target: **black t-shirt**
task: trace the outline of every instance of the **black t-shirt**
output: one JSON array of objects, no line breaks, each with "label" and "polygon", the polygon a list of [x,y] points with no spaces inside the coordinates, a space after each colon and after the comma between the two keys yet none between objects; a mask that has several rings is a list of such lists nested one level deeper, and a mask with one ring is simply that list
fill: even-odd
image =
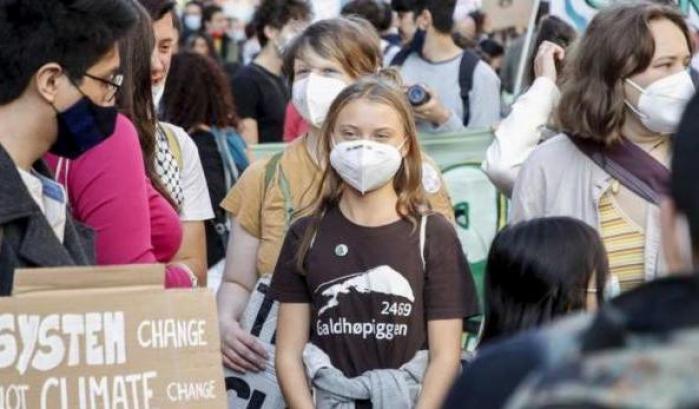
[{"label": "black t-shirt", "polygon": [[[213,134],[207,131],[201,130],[194,130],[190,135],[197,146],[208,187],[211,203],[216,204],[221,203],[227,193],[223,162],[221,157]],[[214,212],[215,218],[207,221],[205,225],[207,245],[207,263],[210,268],[225,257],[225,244],[222,239],[216,231],[216,224],[221,224],[226,222],[226,217],[225,210],[214,204]]]},{"label": "black t-shirt", "polygon": [[333,365],[351,378],[372,369],[395,369],[412,359],[419,349],[427,348],[427,320],[463,318],[478,313],[476,293],[469,269],[453,226],[442,215],[430,215],[427,220],[425,253],[426,269],[423,270],[419,241],[420,229],[407,220],[401,220],[384,226],[371,228],[353,224],[336,208],[329,211],[321,222],[313,245],[306,259],[306,274],[296,270],[296,252],[311,218],[301,219],[291,227],[286,237],[272,281],[273,291],[279,301],[285,303],[310,303],[312,311],[311,341],[329,355]]},{"label": "black t-shirt", "polygon": [[232,89],[239,116],[243,119],[253,119],[258,122],[259,143],[282,142],[286,107],[289,100],[289,90],[283,78],[275,75],[255,63],[250,64],[238,70],[232,80]]}]

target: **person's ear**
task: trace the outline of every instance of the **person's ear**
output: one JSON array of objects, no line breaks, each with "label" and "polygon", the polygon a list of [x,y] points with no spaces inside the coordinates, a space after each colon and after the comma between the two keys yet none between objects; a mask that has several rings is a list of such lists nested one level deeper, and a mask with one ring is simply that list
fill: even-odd
[{"label": "person's ear", "polygon": [[410,139],[406,137],[405,139],[405,143],[403,145],[400,150],[402,158],[405,159],[407,156],[410,149]]},{"label": "person's ear", "polygon": [[433,19],[431,13],[428,9],[424,9],[420,14],[416,16],[416,24],[420,30],[427,30],[433,23]]},{"label": "person's ear", "polygon": [[66,80],[63,69],[57,63],[48,63],[38,69],[33,78],[32,86],[34,86],[38,94],[49,104],[54,105],[58,91],[62,82]]},{"label": "person's ear", "polygon": [[266,25],[263,30],[265,35],[268,39],[271,42],[275,41],[278,37],[280,33],[280,30],[276,28],[269,25]]},{"label": "person's ear", "polygon": [[669,273],[684,273],[692,271],[693,265],[692,246],[689,225],[686,217],[677,210],[675,202],[669,198],[665,198],[661,204],[660,209],[660,219],[661,235],[664,253]]}]

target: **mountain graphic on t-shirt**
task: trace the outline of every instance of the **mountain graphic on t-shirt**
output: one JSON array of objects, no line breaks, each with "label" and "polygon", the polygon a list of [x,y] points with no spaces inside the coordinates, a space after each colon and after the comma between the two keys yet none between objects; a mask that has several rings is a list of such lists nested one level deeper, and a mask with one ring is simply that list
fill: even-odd
[{"label": "mountain graphic on t-shirt", "polygon": [[378,293],[402,297],[414,302],[414,295],[408,280],[390,266],[383,265],[361,273],[354,274],[336,279],[321,285],[316,289],[316,293],[324,287],[331,285],[320,292],[320,295],[329,298],[328,302],[318,311],[318,316],[322,315],[326,311],[339,305],[338,297],[342,294],[349,294],[351,289],[359,293]]}]

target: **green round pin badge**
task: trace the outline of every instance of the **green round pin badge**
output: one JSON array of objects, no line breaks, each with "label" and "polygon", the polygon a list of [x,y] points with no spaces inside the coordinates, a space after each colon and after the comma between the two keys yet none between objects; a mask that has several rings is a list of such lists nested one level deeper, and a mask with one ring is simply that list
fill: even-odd
[{"label": "green round pin badge", "polygon": [[347,255],[349,251],[348,246],[344,244],[340,244],[336,246],[335,251],[336,256],[341,257],[343,257]]}]

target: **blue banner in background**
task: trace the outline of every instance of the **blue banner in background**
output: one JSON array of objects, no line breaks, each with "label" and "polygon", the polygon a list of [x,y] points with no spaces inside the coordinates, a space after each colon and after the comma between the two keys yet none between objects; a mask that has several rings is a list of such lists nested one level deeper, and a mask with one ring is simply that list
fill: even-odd
[{"label": "blue banner in background", "polygon": [[[599,10],[618,1],[626,1],[624,0],[550,0],[550,6],[551,14],[559,17],[575,27],[580,31],[584,30],[589,22]],[[676,0],[680,9],[687,19],[695,28],[699,28],[699,0]]]}]

